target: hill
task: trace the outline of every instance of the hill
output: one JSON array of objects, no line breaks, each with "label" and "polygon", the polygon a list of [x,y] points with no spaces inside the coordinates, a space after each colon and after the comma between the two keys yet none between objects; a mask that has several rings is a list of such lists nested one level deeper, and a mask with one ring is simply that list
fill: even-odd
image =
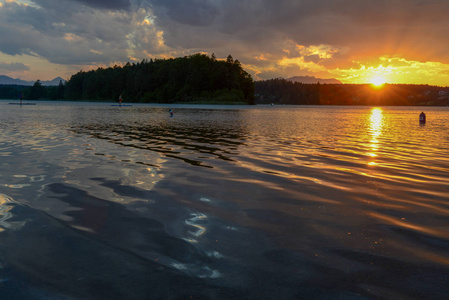
[{"label": "hill", "polygon": [[[17,79],[12,78],[4,75],[0,75],[0,85],[15,85],[30,86],[34,85],[35,81],[25,81],[17,78]],[[43,86],[58,86],[61,80],[64,82],[66,81],[60,77],[57,77],[50,81],[40,81]]]},{"label": "hill", "polygon": [[168,103],[221,103],[225,104],[238,103],[254,104],[254,83],[250,74],[243,70],[239,61],[233,59],[230,54],[226,60],[217,60],[213,54],[212,57],[203,54],[195,54],[190,56],[166,59],[144,60],[139,63],[127,63],[124,67],[116,66],[104,69],[100,68],[87,72],[81,71],[71,77],[66,84],[65,98],[69,100],[96,100],[105,101],[118,100],[120,94],[125,102]]}]

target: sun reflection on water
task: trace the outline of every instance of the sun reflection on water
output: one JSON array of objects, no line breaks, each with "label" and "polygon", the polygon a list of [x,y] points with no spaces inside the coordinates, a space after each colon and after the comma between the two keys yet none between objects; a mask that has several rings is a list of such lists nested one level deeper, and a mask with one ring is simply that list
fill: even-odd
[{"label": "sun reflection on water", "polygon": [[[378,156],[377,152],[379,151],[379,142],[378,137],[382,134],[383,122],[383,110],[380,108],[372,108],[370,114],[370,132],[371,136],[370,145],[371,151],[367,153],[367,155],[373,158],[374,158]],[[371,166],[376,165],[376,161],[371,161],[367,164]]]}]

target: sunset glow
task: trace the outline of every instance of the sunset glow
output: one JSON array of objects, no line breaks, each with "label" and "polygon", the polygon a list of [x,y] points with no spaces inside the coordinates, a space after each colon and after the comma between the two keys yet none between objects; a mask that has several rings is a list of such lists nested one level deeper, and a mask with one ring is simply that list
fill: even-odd
[{"label": "sunset glow", "polygon": [[422,62],[395,57],[382,56],[372,62],[357,62],[359,68],[339,69],[329,71],[343,83],[352,83],[359,84],[370,83],[374,85],[379,85],[383,80],[383,83],[400,84],[427,84],[441,86],[449,86],[449,64],[433,61]]},{"label": "sunset glow", "polygon": [[[277,5],[259,1],[231,6],[224,0],[195,2],[188,6],[178,6],[177,2],[139,1],[109,1],[97,0],[89,1],[73,0],[70,9],[57,6],[41,5],[41,1],[21,0],[0,0],[0,20],[9,20],[0,24],[3,40],[0,50],[0,75],[27,80],[50,80],[58,76],[67,78],[81,70],[140,62],[145,59],[171,58],[187,56],[196,53],[214,54],[216,58],[225,60],[229,55],[238,60],[254,80],[262,80],[300,76],[318,79],[329,79],[346,84],[371,84],[381,88],[382,83],[397,84],[425,84],[449,87],[449,57],[446,39],[449,19],[444,16],[436,17],[449,10],[449,1],[424,2],[420,5],[394,0],[373,6],[362,1],[348,0],[346,5],[335,5],[334,1],[325,1],[318,7],[306,5],[307,1],[295,3],[281,0]],[[348,5],[354,9],[347,10]]]}]

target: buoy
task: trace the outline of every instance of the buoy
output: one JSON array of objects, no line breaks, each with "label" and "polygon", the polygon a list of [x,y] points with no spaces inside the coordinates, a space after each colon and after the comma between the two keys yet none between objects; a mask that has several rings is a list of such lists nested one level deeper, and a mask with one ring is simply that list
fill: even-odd
[{"label": "buoy", "polygon": [[419,117],[419,122],[422,124],[426,123],[426,116],[424,112],[422,112]]}]

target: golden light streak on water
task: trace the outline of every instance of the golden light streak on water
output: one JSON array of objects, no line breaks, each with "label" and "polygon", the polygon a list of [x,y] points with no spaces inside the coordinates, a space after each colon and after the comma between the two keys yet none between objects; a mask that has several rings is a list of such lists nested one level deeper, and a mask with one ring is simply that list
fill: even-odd
[{"label": "golden light streak on water", "polygon": [[377,213],[369,213],[369,215],[377,219],[379,219],[393,225],[401,227],[415,231],[417,231],[438,237],[443,238],[449,238],[446,228],[441,228],[441,230],[435,229],[426,226],[410,223],[412,222],[407,222],[404,220],[399,219],[395,217],[385,215]]},{"label": "golden light streak on water", "polygon": [[7,227],[6,220],[10,218],[11,218],[12,215],[11,215],[10,211],[12,207],[7,205],[7,204],[11,202],[11,199],[7,196],[3,194],[0,194],[0,227],[0,232],[5,230],[1,227]]},{"label": "golden light streak on water", "polygon": [[[367,153],[367,155],[373,158],[378,156],[377,152],[379,151],[379,141],[378,139],[380,135],[381,137],[383,126],[383,112],[382,108],[372,108],[370,112],[370,131],[371,137],[370,144],[371,152]],[[376,165],[376,161],[371,161],[367,164],[371,166]]]}]

